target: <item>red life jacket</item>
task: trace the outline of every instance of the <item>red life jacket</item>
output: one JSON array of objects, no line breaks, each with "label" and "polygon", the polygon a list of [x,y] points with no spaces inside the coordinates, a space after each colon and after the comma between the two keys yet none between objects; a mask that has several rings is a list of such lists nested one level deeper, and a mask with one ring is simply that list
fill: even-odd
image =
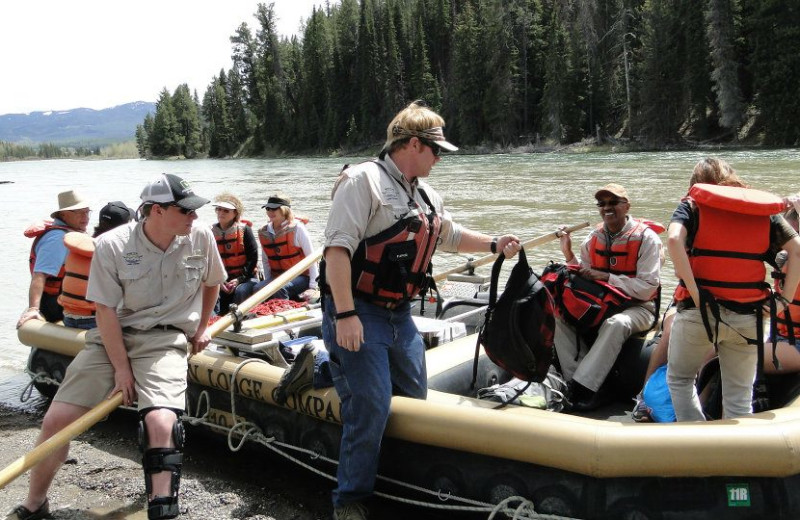
[{"label": "red life jacket", "polygon": [[[698,227],[691,248],[688,253],[692,271],[698,286],[709,291],[715,299],[743,303],[752,303],[764,300],[769,296],[769,285],[765,281],[766,270],[765,265],[770,245],[770,217],[786,208],[783,199],[770,193],[752,189],[704,184],[694,184],[687,197],[696,204],[698,215]],[[675,295],[677,301],[684,301],[692,297],[683,285],[679,285]]]},{"label": "red life jacket", "polygon": [[[373,236],[361,241],[353,255],[351,263],[353,293],[378,305],[392,308],[403,302],[410,300],[426,287],[429,281],[431,261],[441,232],[441,219],[424,190],[418,188],[419,193],[428,207],[429,213],[413,199],[408,200],[409,211],[392,226]],[[395,180],[383,167],[379,165],[382,171]]]},{"label": "red life jacket", "polygon": [[[261,243],[263,252],[268,261],[270,268],[273,277],[278,276],[298,263],[306,256],[301,247],[295,245],[295,239],[297,227],[297,223],[292,223],[273,233],[268,232],[268,226],[265,226],[259,230],[259,242]],[[310,271],[307,270],[302,274],[309,277]]]},{"label": "red life jacket", "polygon": [[658,233],[664,230],[663,226],[657,222],[633,219],[634,224],[625,232],[616,236],[608,243],[608,235],[601,224],[594,230],[588,244],[591,268],[628,277],[635,277],[637,272],[637,263],[642,240],[646,229],[650,228]]},{"label": "red life jacket", "polygon": [[[776,324],[778,334],[785,338],[800,338],[800,285],[793,298],[789,302],[787,310],[788,314],[788,321],[786,315],[783,311],[774,317]],[[777,293],[783,295],[783,282],[787,268],[785,264],[779,272],[773,273],[775,280],[774,288]],[[791,330],[789,330],[789,324],[791,324]]]},{"label": "red life jacket", "polygon": [[244,221],[234,223],[228,230],[222,230],[218,223],[213,225],[212,229],[222,261],[226,269],[229,281],[244,274],[244,270],[247,260],[244,239],[245,227],[250,224]]},{"label": "red life jacket", "polygon": [[[67,232],[78,231],[67,226],[55,225],[51,220],[45,220],[41,222],[31,225],[24,231],[24,235],[29,238],[34,238],[29,255],[29,267],[31,274],[33,274],[36,261],[36,254],[35,249],[38,243],[45,234],[53,230],[62,230]],[[53,296],[58,296],[61,290],[62,281],[65,273],[65,268],[63,264],[59,272],[56,276],[46,275],[43,293]]]},{"label": "red life jacket", "polygon": [[94,303],[86,299],[86,294],[88,283],[91,261],[94,251],[94,239],[85,233],[69,232],[64,237],[64,243],[69,251],[65,263],[65,272],[60,294],[57,301],[64,309],[65,313],[81,316],[91,316],[95,314],[96,307]]}]

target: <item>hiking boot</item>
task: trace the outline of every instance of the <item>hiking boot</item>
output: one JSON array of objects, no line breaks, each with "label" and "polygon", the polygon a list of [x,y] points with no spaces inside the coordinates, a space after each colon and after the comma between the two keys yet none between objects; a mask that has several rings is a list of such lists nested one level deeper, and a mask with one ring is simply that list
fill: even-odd
[{"label": "hiking boot", "polygon": [[285,371],[273,395],[275,402],[279,405],[285,404],[290,393],[298,393],[306,389],[312,385],[314,369],[314,346],[310,343],[306,343],[301,349],[290,368]]},{"label": "hiking boot", "polygon": [[646,404],[640,392],[634,399],[635,405],[631,413],[631,418],[636,422],[652,422],[651,412],[650,408]]},{"label": "hiking boot", "polygon": [[334,509],[333,520],[367,520],[368,516],[368,510],[364,505],[358,502],[354,502]]},{"label": "hiking boot", "polygon": [[46,498],[42,505],[36,511],[31,511],[22,505],[17,506],[7,515],[6,520],[36,520],[45,518],[49,516],[49,502]]}]

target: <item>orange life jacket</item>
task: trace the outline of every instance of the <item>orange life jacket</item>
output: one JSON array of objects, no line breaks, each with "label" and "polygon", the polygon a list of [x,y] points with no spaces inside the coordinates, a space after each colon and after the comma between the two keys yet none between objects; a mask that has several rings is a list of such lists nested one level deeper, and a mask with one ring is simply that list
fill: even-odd
[{"label": "orange life jacket", "polygon": [[[787,310],[789,314],[787,319],[785,312],[780,312],[774,317],[778,334],[785,338],[791,338],[800,339],[800,286],[798,286],[794,296],[789,302]],[[774,288],[777,293],[783,295],[783,282],[788,267],[784,265],[780,272],[774,272],[773,276],[775,280]],[[791,324],[791,330],[789,330],[789,324]]]},{"label": "orange life jacket", "polygon": [[[44,220],[30,226],[24,231],[24,235],[29,238],[34,238],[29,255],[29,267],[31,274],[33,274],[36,261],[36,254],[35,249],[38,243],[45,234],[53,230],[63,230],[67,232],[78,231],[67,226],[56,225],[50,220]],[[45,280],[44,293],[53,296],[58,296],[61,290],[62,281],[65,273],[65,268],[63,264],[59,272],[56,276],[48,275]]]},{"label": "orange life jacket", "polygon": [[[278,276],[298,263],[306,256],[301,247],[295,245],[295,239],[297,227],[297,223],[292,223],[273,233],[268,232],[268,225],[260,229],[258,237],[262,247],[263,252],[267,260],[273,277]],[[309,276],[310,272],[307,270],[302,274]]]},{"label": "orange life jacket", "polygon": [[65,263],[65,272],[58,302],[64,309],[65,313],[81,316],[91,316],[95,314],[95,304],[86,299],[86,295],[91,261],[94,251],[94,239],[85,233],[69,232],[64,237],[64,243],[69,251]]},{"label": "orange life jacket", "polygon": [[441,232],[441,219],[424,190],[418,188],[419,192],[429,209],[429,213],[413,199],[409,201],[409,212],[395,224],[381,232],[360,242],[351,260],[352,282],[353,294],[379,305],[391,308],[414,297],[427,286],[430,276],[431,261]]},{"label": "orange life jacket", "polygon": [[[769,296],[769,285],[765,281],[766,269],[764,263],[767,259],[770,243],[770,217],[786,208],[783,199],[770,193],[752,189],[704,184],[694,184],[687,197],[696,205],[698,212],[698,225],[692,246],[688,253],[693,274],[699,287],[708,290],[715,299],[743,303],[752,303],[764,300]],[[687,289],[681,283],[676,290],[676,300],[683,301],[691,298]]]},{"label": "orange life jacket", "polygon": [[229,280],[237,278],[243,274],[247,259],[244,240],[245,226],[250,225],[248,221],[235,222],[228,230],[222,230],[218,223],[213,225],[212,229],[222,261],[226,269]]},{"label": "orange life jacket", "polygon": [[622,276],[635,277],[637,272],[637,263],[643,236],[646,229],[650,228],[657,232],[663,231],[664,227],[656,222],[637,219],[633,219],[634,224],[628,230],[612,239],[609,245],[608,240],[609,236],[601,223],[593,232],[588,245],[590,256],[591,268]]}]

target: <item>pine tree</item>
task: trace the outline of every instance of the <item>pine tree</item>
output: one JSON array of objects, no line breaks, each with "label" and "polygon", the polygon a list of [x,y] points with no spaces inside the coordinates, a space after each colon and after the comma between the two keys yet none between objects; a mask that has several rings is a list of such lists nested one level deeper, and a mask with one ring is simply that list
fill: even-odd
[{"label": "pine tree", "polygon": [[230,140],[231,146],[229,150],[229,154],[236,154],[241,146],[245,143],[251,132],[251,115],[249,111],[246,107],[246,101],[245,90],[239,68],[233,67],[229,71],[227,77],[226,101],[230,118],[231,132]]},{"label": "pine tree", "polygon": [[542,130],[549,138],[559,143],[566,141],[569,130],[569,122],[568,111],[570,107],[577,99],[572,96],[576,93],[569,88],[574,69],[573,57],[570,52],[566,21],[568,14],[567,10],[569,6],[560,0],[554,0],[545,11],[544,23],[547,28],[547,41],[544,56],[544,87],[540,106],[542,113]]},{"label": "pine tree", "polygon": [[421,13],[417,19],[416,29],[414,33],[411,61],[411,67],[409,75],[409,93],[411,98],[418,99],[424,99],[428,105],[437,110],[441,107],[441,96],[438,88],[438,84],[433,75],[428,58]]},{"label": "pine tree", "polygon": [[398,110],[403,107],[405,100],[405,72],[403,68],[402,54],[397,39],[396,20],[395,0],[387,0],[381,12],[380,27],[380,32],[383,36],[385,83],[384,87],[383,116],[384,120],[390,120]]},{"label": "pine tree", "polygon": [[753,0],[752,4],[748,3],[747,8],[752,13],[747,22],[748,46],[750,50],[750,62],[756,106],[760,114],[759,122],[763,129],[765,144],[780,146],[800,146],[800,54],[798,50],[800,46],[800,12],[795,1],[771,0]]},{"label": "pine tree", "polygon": [[152,122],[153,118],[149,112],[145,117],[144,123],[136,126],[135,137],[137,149],[140,158],[148,158],[150,155],[150,150],[149,148],[147,127],[152,127]]},{"label": "pine tree", "polygon": [[482,104],[485,94],[484,90],[487,83],[482,66],[483,62],[483,50],[482,31],[478,15],[471,1],[467,1],[456,19],[453,52],[453,82],[451,104],[455,116],[449,124],[449,130],[456,141],[464,145],[479,144],[485,134],[483,121]]},{"label": "pine tree", "polygon": [[654,0],[649,3],[644,15],[643,48],[644,58],[642,65],[639,103],[641,108],[637,115],[637,126],[640,132],[639,138],[648,143],[671,143],[679,140],[679,130],[684,117],[688,114],[689,97],[685,84],[686,73],[685,64],[686,51],[685,47],[686,39],[682,31],[681,0]]},{"label": "pine tree", "polygon": [[264,150],[277,147],[283,140],[285,135],[286,115],[286,83],[281,59],[278,36],[276,31],[273,5],[258,4],[256,16],[259,26],[256,36],[255,77],[255,88],[259,91],[260,105],[255,107],[255,111],[257,119],[257,135],[261,142],[260,148]]},{"label": "pine tree", "polygon": [[722,127],[734,130],[734,135],[743,122],[746,109],[739,84],[738,64],[735,45],[736,37],[734,23],[734,2],[730,0],[709,0],[706,18],[708,24],[707,31],[713,66],[712,77],[720,114],[719,122]]},{"label": "pine tree", "polygon": [[149,146],[153,156],[160,157],[174,156],[180,154],[178,124],[173,108],[171,96],[165,87],[162,91],[156,104],[156,111],[153,120],[152,130],[148,130]]},{"label": "pine tree", "polygon": [[203,151],[200,136],[201,123],[200,125],[198,104],[190,93],[188,85],[184,83],[177,87],[172,97],[172,107],[174,111],[177,129],[176,141],[178,148],[178,154],[188,158],[192,158]]},{"label": "pine tree", "polygon": [[355,73],[357,80],[357,99],[358,113],[356,122],[359,130],[359,141],[365,143],[369,142],[379,135],[386,122],[381,120],[383,95],[382,81],[384,68],[382,57],[382,47],[376,31],[374,5],[372,0],[362,0],[360,9],[356,53]]},{"label": "pine tree", "polygon": [[305,81],[301,87],[300,119],[305,122],[305,132],[303,142],[305,146],[320,149],[336,146],[334,114],[331,96],[331,83],[333,76],[333,40],[328,19],[322,11],[315,8],[305,27],[302,63],[304,78],[315,78]]},{"label": "pine tree", "polygon": [[207,89],[204,95],[202,107],[203,114],[207,123],[208,153],[210,157],[225,157],[231,155],[234,149],[230,119],[228,111],[224,71],[220,71],[219,79],[215,77]]}]

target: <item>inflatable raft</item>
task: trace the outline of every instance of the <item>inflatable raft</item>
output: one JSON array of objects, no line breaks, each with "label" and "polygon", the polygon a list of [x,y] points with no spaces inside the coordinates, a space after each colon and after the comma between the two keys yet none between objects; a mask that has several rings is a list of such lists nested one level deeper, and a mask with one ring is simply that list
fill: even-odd
[{"label": "inflatable raft", "polygon": [[[744,418],[703,423],[641,424],[631,422],[622,409],[630,409],[630,401],[590,418],[510,405],[498,409],[496,402],[474,399],[475,390],[470,388],[476,339],[450,322],[430,329],[437,346],[426,351],[430,393],[426,401],[394,396],[382,454],[378,490],[456,508],[466,505],[458,497],[493,505],[515,495],[529,500],[537,513],[589,519],[707,519],[800,518],[800,403],[794,377],[780,380],[783,407]],[[276,346],[281,334],[300,335],[313,331],[318,314],[300,309],[291,316],[259,318],[263,323],[219,335],[216,346],[190,358],[188,404],[190,421],[222,432],[241,425],[234,438],[250,434],[285,450],[315,469],[334,475],[340,435],[340,403],[333,387],[290,396],[284,406],[276,405],[272,394],[287,365]],[[84,332],[34,320],[19,328],[19,340],[32,348],[29,368],[43,391],[50,392],[71,358],[83,347]],[[481,355],[476,389],[507,380],[510,376]],[[627,360],[645,356],[640,343]],[[636,390],[642,378],[627,385]]]}]

